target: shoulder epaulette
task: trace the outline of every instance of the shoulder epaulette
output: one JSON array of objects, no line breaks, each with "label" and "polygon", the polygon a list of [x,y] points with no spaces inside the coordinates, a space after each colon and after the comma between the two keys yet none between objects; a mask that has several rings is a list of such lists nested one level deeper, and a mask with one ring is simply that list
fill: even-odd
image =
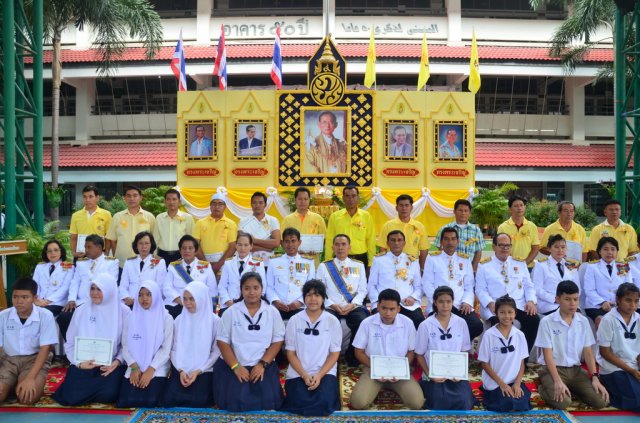
[{"label": "shoulder epaulette", "polygon": [[580,265],[581,263],[577,260],[572,259],[568,258],[565,259],[567,263],[569,263],[573,265]]},{"label": "shoulder epaulette", "polygon": [[41,261],[37,263],[38,265],[42,264],[46,264],[46,262],[42,261]]},{"label": "shoulder epaulette", "polygon": [[224,261],[230,261],[234,259],[236,257],[232,256],[228,258]]},{"label": "shoulder epaulette", "polygon": [[441,254],[443,252],[440,250],[436,250],[438,251],[429,251],[429,255],[433,256],[437,256]]},{"label": "shoulder epaulette", "polygon": [[589,261],[589,264],[595,264],[599,262],[601,260],[593,260]]},{"label": "shoulder epaulette", "polygon": [[625,260],[616,260],[615,262],[618,264],[624,264],[626,263]]},{"label": "shoulder epaulette", "polygon": [[635,256],[629,256],[625,258],[626,263],[627,262],[636,261],[637,259],[638,258],[634,255]]},{"label": "shoulder epaulette", "polygon": [[524,262],[525,260],[526,259],[522,257],[518,257],[514,256],[512,257],[515,261],[519,261]]},{"label": "shoulder epaulette", "polygon": [[357,259],[351,258],[352,261],[358,263],[364,264],[362,261]]},{"label": "shoulder epaulette", "polygon": [[83,258],[78,258],[77,261],[86,261],[90,259],[86,257],[81,257]]},{"label": "shoulder epaulette", "polygon": [[484,264],[487,263],[491,261],[491,257],[485,257],[480,260],[480,264]]},{"label": "shoulder epaulette", "polygon": [[284,255],[283,253],[273,253],[275,254],[271,257],[274,258],[278,258]]},{"label": "shoulder epaulette", "polygon": [[136,256],[132,256],[134,257],[130,257],[126,260],[134,260],[138,257]]},{"label": "shoulder epaulette", "polygon": [[105,256],[104,258],[107,260],[117,260],[117,258],[112,256]]},{"label": "shoulder epaulette", "polygon": [[407,254],[408,259],[413,262],[414,261],[418,260],[417,259],[417,257],[416,256]]},{"label": "shoulder epaulette", "polygon": [[316,258],[313,255],[309,254],[301,254],[301,258],[302,257],[308,260],[312,260],[312,261]]},{"label": "shoulder epaulette", "polygon": [[547,261],[548,261],[548,257],[545,257],[541,258],[537,260],[539,263],[543,263]]},{"label": "shoulder epaulette", "polygon": [[380,257],[386,255],[387,252],[385,251],[383,252],[381,252],[375,255],[375,257]]},{"label": "shoulder epaulette", "polygon": [[209,262],[205,260],[198,260],[198,264],[203,265],[209,265]]},{"label": "shoulder epaulette", "polygon": [[264,261],[262,257],[256,256],[251,256],[251,260],[253,261],[257,261],[260,262]]},{"label": "shoulder epaulette", "polygon": [[175,260],[177,261],[173,261],[169,264],[172,265],[176,265],[180,264],[182,260]]},{"label": "shoulder epaulette", "polygon": [[468,253],[460,252],[458,252],[458,256],[462,258],[469,259],[469,257],[470,257]]}]

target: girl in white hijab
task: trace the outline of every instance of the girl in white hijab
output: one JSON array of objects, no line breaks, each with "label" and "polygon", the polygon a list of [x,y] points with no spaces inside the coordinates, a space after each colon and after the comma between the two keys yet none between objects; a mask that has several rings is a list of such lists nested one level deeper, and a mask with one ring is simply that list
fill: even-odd
[{"label": "girl in white hijab", "polygon": [[216,344],[216,334],[218,327],[219,319],[213,312],[212,302],[209,289],[203,282],[193,281],[186,286],[182,293],[183,310],[174,323],[174,336],[171,357],[172,368],[165,392],[163,407],[209,407],[213,405],[212,388],[212,373],[213,365],[220,356],[220,352]]},{"label": "girl in white hijab", "polygon": [[133,305],[133,312],[123,330],[122,337],[123,355],[128,367],[121,384],[119,398],[116,405],[120,408],[156,407],[164,391],[170,366],[169,362],[173,339],[174,321],[164,307],[160,286],[151,280],[145,280],[139,287],[136,301]]},{"label": "girl in white hijab", "polygon": [[[121,380],[126,370],[121,345],[121,334],[125,323],[131,312],[129,308],[119,301],[117,284],[114,277],[105,273],[97,275],[90,288],[90,295],[91,301],[82,305],[74,314],[67,333],[67,341],[64,346],[67,357],[71,363],[64,381],[53,396],[56,401],[65,406],[72,406],[85,404],[93,402],[113,403],[117,400]],[[80,362],[75,356],[75,347],[76,337],[82,337],[108,339],[113,342],[112,361],[110,365],[104,365],[96,364],[93,360]]]}]

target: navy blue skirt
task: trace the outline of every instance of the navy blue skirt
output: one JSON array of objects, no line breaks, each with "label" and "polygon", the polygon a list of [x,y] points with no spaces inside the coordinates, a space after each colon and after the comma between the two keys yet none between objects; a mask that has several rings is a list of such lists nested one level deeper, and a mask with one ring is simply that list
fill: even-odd
[{"label": "navy blue skirt", "polygon": [[[266,367],[264,374],[263,381],[254,383],[250,382],[245,382],[241,383],[236,377],[234,373],[222,359],[219,359],[214,366],[214,371],[215,377],[213,381],[213,390],[216,403],[219,409],[235,412],[266,410],[278,410],[282,405],[283,399],[283,395],[279,380],[279,370],[276,364],[272,363]],[[253,367],[246,367],[250,373]]]},{"label": "navy blue skirt", "polygon": [[523,396],[517,399],[503,395],[499,387],[491,391],[485,390],[483,386],[481,388],[483,392],[483,405],[487,410],[501,412],[524,411],[532,410],[531,403],[530,402],[531,394],[525,384],[521,382],[521,388],[523,391]]},{"label": "navy blue skirt", "polygon": [[454,382],[449,379],[442,383],[437,383],[430,381],[420,381],[420,385],[423,391],[425,398],[425,403],[424,408],[431,410],[468,410],[472,409],[476,402],[471,389],[469,382],[465,380]]},{"label": "navy blue skirt", "polygon": [[302,378],[286,379],[285,386],[286,396],[281,410],[304,416],[327,416],[340,409],[340,404],[337,378],[333,375],[327,374],[322,379],[318,387],[314,390],[309,390]]},{"label": "navy blue skirt", "polygon": [[119,408],[153,408],[159,405],[167,382],[167,377],[153,377],[147,387],[143,389],[133,386],[128,378],[123,378],[120,389],[119,397],[116,406]]},{"label": "navy blue skirt", "polygon": [[77,406],[95,402],[104,403],[115,403],[118,399],[119,390],[121,381],[124,376],[127,367],[123,365],[119,366],[110,374],[106,377],[103,377],[99,368],[84,370],[73,365],[68,368],[66,376],[63,382],[53,395],[52,398],[60,404],[66,406]]},{"label": "navy blue skirt", "polygon": [[161,405],[165,407],[179,407],[202,408],[207,408],[213,405],[213,399],[211,386],[213,377],[211,372],[207,372],[200,374],[190,386],[185,388],[180,381],[179,371],[172,366],[170,375],[167,381],[163,400],[161,401]]},{"label": "navy blue skirt", "polygon": [[610,397],[610,405],[620,409],[638,412],[640,412],[640,382],[627,372],[620,370],[609,374],[600,376],[602,382],[609,393]]}]

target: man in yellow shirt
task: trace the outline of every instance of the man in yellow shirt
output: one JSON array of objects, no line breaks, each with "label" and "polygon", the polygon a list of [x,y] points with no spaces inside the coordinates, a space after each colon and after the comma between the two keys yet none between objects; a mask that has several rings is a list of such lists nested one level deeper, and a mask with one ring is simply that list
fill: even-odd
[{"label": "man in yellow shirt", "polygon": [[[311,195],[309,189],[305,187],[300,187],[295,190],[294,196],[296,209],[297,210],[283,218],[281,225],[283,229],[290,227],[297,229],[301,234],[303,241],[306,235],[326,235],[326,225],[324,219],[319,214],[309,211],[310,199]],[[320,255],[322,251],[305,251],[301,245],[300,253],[313,257],[317,268],[319,261]]]},{"label": "man in yellow shirt", "polygon": [[623,222],[620,218],[622,214],[621,203],[613,198],[604,202],[604,209],[603,213],[606,218],[606,220],[592,229],[589,241],[590,256],[594,259],[598,258],[596,251],[599,240],[603,237],[613,237],[618,241],[619,247],[617,256],[617,260],[623,260],[628,256],[638,251],[636,231],[632,226]]},{"label": "man in yellow shirt", "polygon": [[112,220],[111,212],[98,207],[99,197],[98,190],[95,186],[89,185],[83,188],[82,193],[84,208],[73,213],[71,218],[70,229],[70,244],[74,259],[85,257],[84,246],[84,239],[89,235],[96,234],[104,238],[108,231]]},{"label": "man in yellow shirt", "polygon": [[173,188],[168,190],[164,195],[164,201],[167,211],[159,214],[156,218],[156,224],[153,231],[153,234],[158,248],[156,254],[160,257],[164,259],[167,266],[172,262],[181,259],[178,243],[182,236],[187,235],[192,235],[194,224],[193,217],[188,213],[179,210],[180,204],[180,192]]},{"label": "man in yellow shirt", "polygon": [[132,248],[132,243],[135,237],[139,232],[146,231],[152,232],[155,225],[155,218],[152,213],[142,209],[140,205],[142,200],[142,192],[140,188],[136,186],[130,185],[125,188],[124,199],[128,208],[113,215],[113,222],[106,236],[106,252],[113,251],[114,256],[119,260],[120,271],[122,270],[125,261],[129,258],[135,255]]},{"label": "man in yellow shirt", "polygon": [[386,252],[387,245],[381,241],[388,239],[387,236],[392,230],[399,230],[404,233],[406,241],[403,252],[419,259],[420,268],[423,269],[430,244],[426,230],[423,224],[411,218],[411,213],[413,206],[413,199],[410,195],[402,194],[396,198],[396,209],[398,213],[398,217],[388,221],[382,227],[379,237],[378,245],[382,252]]},{"label": "man in yellow shirt", "polygon": [[501,224],[498,228],[497,233],[506,233],[511,237],[513,246],[512,255],[513,257],[526,262],[530,268],[539,251],[540,241],[539,241],[537,225],[534,223],[525,219],[526,204],[526,200],[519,196],[513,196],[508,200],[508,205],[511,218]]},{"label": "man in yellow shirt", "polygon": [[200,242],[200,248],[197,255],[199,259],[208,261],[211,265],[214,273],[219,272],[227,258],[231,257],[235,251],[235,243],[238,229],[236,223],[224,215],[226,204],[224,198],[221,194],[214,194],[211,199],[210,204],[211,215],[197,221],[192,235]]},{"label": "man in yellow shirt", "polygon": [[581,252],[580,257],[571,256],[570,258],[584,262],[587,260],[588,247],[586,233],[585,229],[579,224],[574,221],[575,213],[575,204],[569,201],[563,201],[558,204],[559,219],[545,228],[541,242],[540,252],[546,255],[550,254],[547,244],[551,236],[558,234],[562,236],[567,241],[579,244],[581,247]]},{"label": "man in yellow shirt", "polygon": [[327,232],[325,238],[325,260],[330,260],[332,257],[332,246],[333,238],[338,234],[347,234],[351,240],[351,253],[348,257],[362,261],[367,268],[372,264],[376,249],[376,239],[374,223],[373,219],[368,212],[358,208],[359,196],[359,189],[355,186],[346,186],[343,191],[343,200],[346,208],[335,212],[330,215],[327,227]]}]

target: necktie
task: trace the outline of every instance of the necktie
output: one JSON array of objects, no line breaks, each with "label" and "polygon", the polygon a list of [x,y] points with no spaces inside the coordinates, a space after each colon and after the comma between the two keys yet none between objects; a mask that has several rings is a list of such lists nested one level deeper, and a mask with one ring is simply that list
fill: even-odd
[{"label": "necktie", "polygon": [[611,275],[612,277],[612,266],[611,264],[607,264],[606,266],[610,277]]},{"label": "necktie", "polygon": [[53,275],[51,274],[53,273],[55,269],[55,265],[53,264],[51,264],[49,270],[49,275]]},{"label": "necktie", "polygon": [[142,271],[144,266],[144,261],[141,261],[140,264],[140,271]]},{"label": "necktie", "polygon": [[564,277],[564,267],[562,263],[557,263],[557,267],[561,277]]},{"label": "necktie", "polygon": [[245,261],[241,260],[238,262],[240,263],[239,268],[239,274],[242,274],[244,267],[244,262]]},{"label": "necktie", "polygon": [[191,268],[191,266],[189,265],[187,265],[186,268],[187,273],[190,274]]},{"label": "necktie", "polygon": [[94,273],[92,272],[94,271],[96,266],[96,262],[94,261],[92,261],[92,263],[90,267],[90,272]]}]

